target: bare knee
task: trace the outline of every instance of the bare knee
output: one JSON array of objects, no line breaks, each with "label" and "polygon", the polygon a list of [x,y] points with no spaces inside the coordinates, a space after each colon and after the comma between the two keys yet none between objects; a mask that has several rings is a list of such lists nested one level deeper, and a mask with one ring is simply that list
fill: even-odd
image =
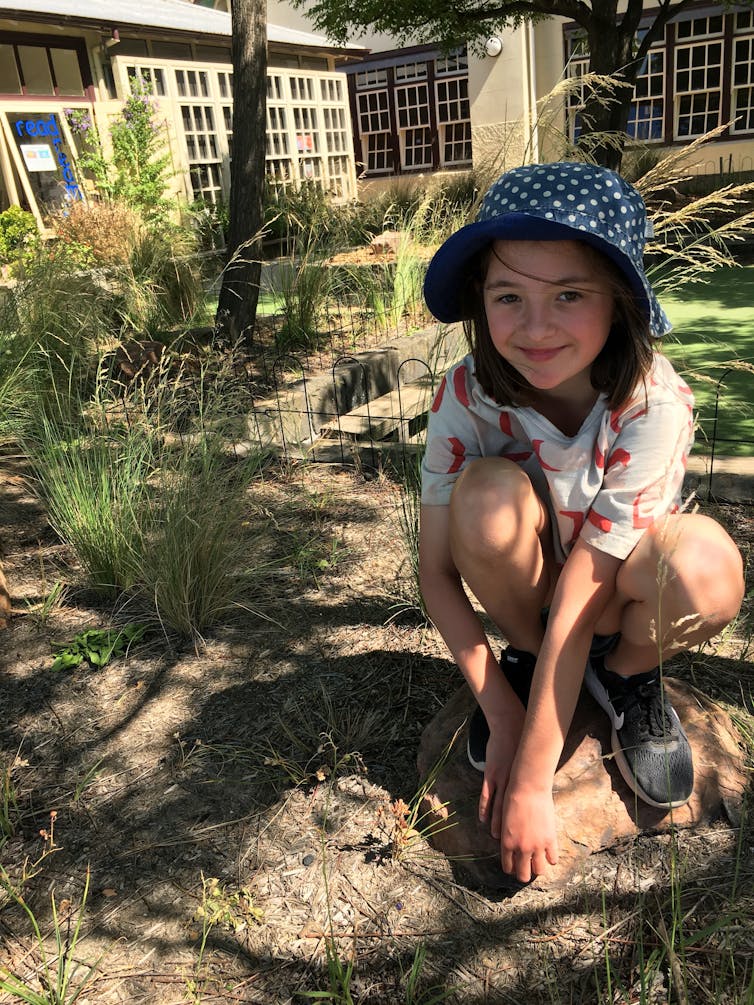
[{"label": "bare knee", "polygon": [[499,458],[486,458],[474,462],[466,468],[455,484],[450,503],[450,537],[452,550],[461,549],[468,556],[472,555],[483,560],[498,556],[520,542],[522,534],[533,539],[543,532],[547,523],[547,517],[541,502],[537,496],[528,477],[515,463]]},{"label": "bare knee", "polygon": [[[678,618],[684,615],[689,619],[689,629],[695,621],[698,631],[709,639],[737,616],[745,591],[743,565],[740,553],[731,538],[717,522],[701,514],[683,514],[660,522],[648,531],[643,562],[632,570],[628,562],[623,566],[631,589],[640,589],[644,596],[655,595],[671,617]],[[623,586],[619,578],[619,590]]]}]

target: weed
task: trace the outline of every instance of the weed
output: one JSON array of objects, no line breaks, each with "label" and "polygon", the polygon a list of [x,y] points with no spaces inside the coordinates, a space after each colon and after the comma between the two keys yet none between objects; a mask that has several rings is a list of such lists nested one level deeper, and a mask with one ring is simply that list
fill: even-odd
[{"label": "weed", "polygon": [[19,812],[18,797],[13,775],[14,764],[10,765],[4,765],[0,770],[0,838],[10,838],[15,833]]},{"label": "weed", "polygon": [[25,913],[31,925],[35,945],[41,961],[39,969],[24,975],[14,972],[7,966],[0,965],[0,989],[27,1005],[73,1005],[87,988],[101,960],[89,965],[82,964],[76,959],[90,883],[90,873],[88,867],[77,916],[74,922],[74,907],[67,901],[56,901],[54,890],[50,896],[54,950],[51,955],[47,948],[47,940],[42,933],[40,922],[20,891],[11,883],[7,873],[0,866],[0,884],[6,893]]},{"label": "weed", "polygon": [[122,629],[97,630],[93,629],[80,633],[70,642],[54,645],[56,657],[52,665],[52,670],[64,670],[75,669],[85,662],[92,668],[103,668],[114,658],[122,655],[127,652],[131,645],[141,639],[146,629],[145,625],[129,624]]}]

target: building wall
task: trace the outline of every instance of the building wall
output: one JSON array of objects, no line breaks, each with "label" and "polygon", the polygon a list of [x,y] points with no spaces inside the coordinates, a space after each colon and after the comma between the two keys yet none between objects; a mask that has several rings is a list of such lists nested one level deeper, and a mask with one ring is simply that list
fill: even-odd
[{"label": "building wall", "polygon": [[[81,141],[71,133],[65,111],[75,109],[93,118],[107,146],[108,127],[130,89],[129,79],[139,74],[151,82],[158,113],[165,123],[167,144],[175,170],[172,182],[176,195],[189,201],[198,198],[214,203],[228,198],[232,149],[232,67],[230,63],[230,39],[186,40],[152,39],[121,31],[116,38],[97,32],[30,24],[19,31],[19,23],[0,20],[0,211],[14,202],[32,211],[43,229],[49,215],[72,199],[90,196],[93,188],[74,168]],[[338,201],[357,195],[347,88],[344,76],[335,70],[333,54],[269,45],[267,156],[268,172],[281,186],[314,179]]]}]

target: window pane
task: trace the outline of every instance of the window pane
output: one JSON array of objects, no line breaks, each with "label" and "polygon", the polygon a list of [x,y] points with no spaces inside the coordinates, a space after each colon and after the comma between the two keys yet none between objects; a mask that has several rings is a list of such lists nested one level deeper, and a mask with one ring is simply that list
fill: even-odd
[{"label": "window pane", "polygon": [[47,56],[47,51],[44,47],[30,46],[18,46],[18,51],[26,93],[40,95],[52,95],[54,91]]},{"label": "window pane", "polygon": [[0,46],[0,93],[9,94],[21,94],[21,89],[20,80],[19,80],[13,48],[11,45],[4,44]]},{"label": "window pane", "polygon": [[52,48],[50,52],[59,95],[84,96],[84,88],[79,65],[78,56],[74,50]]}]

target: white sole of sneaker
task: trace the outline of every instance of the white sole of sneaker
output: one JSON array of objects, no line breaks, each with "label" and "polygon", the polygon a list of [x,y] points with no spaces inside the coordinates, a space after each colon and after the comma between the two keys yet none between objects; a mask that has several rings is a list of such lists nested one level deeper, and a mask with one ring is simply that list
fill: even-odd
[{"label": "white sole of sneaker", "polygon": [[[611,750],[620,774],[627,785],[636,795],[643,802],[656,808],[668,810],[678,808],[686,804],[691,797],[691,793],[687,798],[673,802],[659,802],[648,795],[637,782],[635,777],[618,738],[617,731],[622,728],[624,719],[623,715],[617,715],[610,701],[607,691],[597,676],[591,665],[587,664],[584,679],[584,685],[592,697],[606,714],[610,720],[612,728],[611,733]],[[671,709],[680,729],[680,723],[674,709]]]}]

